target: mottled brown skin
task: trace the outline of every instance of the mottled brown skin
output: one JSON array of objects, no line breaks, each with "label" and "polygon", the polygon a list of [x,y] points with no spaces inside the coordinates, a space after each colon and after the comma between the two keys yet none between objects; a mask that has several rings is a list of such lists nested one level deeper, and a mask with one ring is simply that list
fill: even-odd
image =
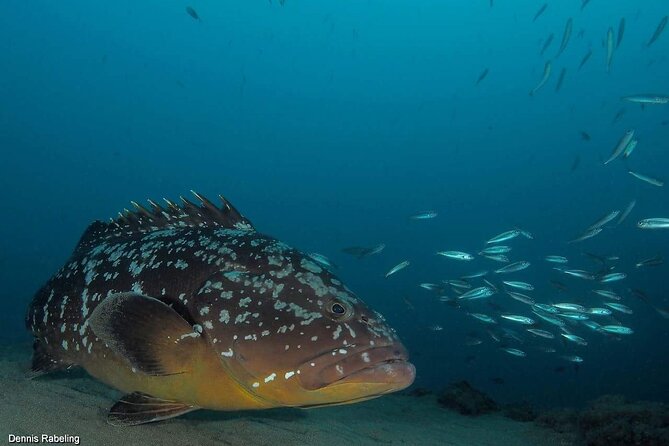
[{"label": "mottled brown skin", "polygon": [[[399,339],[380,314],[370,310],[330,272],[302,253],[254,230],[251,224],[227,205],[217,213],[204,198],[203,205],[161,208],[129,214],[111,223],[93,223],[68,262],[39,290],[29,308],[26,321],[36,340],[35,369],[49,370],[72,365],[81,366],[98,379],[125,392],[140,392],[199,408],[229,410],[291,406],[304,407],[352,402],[398,390],[412,383],[415,372]],[[166,314],[159,324],[143,323],[123,327],[116,336],[132,338],[123,345],[138,346],[156,356],[157,370],[149,370],[124,350],[117,348],[102,327],[110,318],[122,325],[128,321],[111,318],[107,306],[130,292],[137,308],[163,308]],[[161,344],[167,337],[175,342]]]}]

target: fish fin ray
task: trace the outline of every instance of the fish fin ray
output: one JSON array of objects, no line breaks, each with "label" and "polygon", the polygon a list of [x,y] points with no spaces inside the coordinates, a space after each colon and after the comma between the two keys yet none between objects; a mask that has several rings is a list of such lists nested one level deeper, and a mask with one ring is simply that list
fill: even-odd
[{"label": "fish fin ray", "polygon": [[162,229],[209,226],[245,230],[255,230],[251,222],[246,218],[223,197],[219,195],[222,205],[220,209],[202,195],[192,190],[198,204],[181,197],[181,204],[166,200],[167,205],[162,206],[153,200],[147,200],[150,206],[147,208],[133,201],[133,210],[125,209],[108,222],[98,221],[93,222],[85,231],[78,244],[75,252],[82,252],[99,243],[103,239],[130,233]]},{"label": "fish fin ray", "polygon": [[200,334],[194,331],[193,326],[168,305],[157,299],[131,292],[116,294],[104,299],[94,310],[89,320],[91,329],[111,350],[128,361],[132,367],[145,374],[155,376],[163,376],[187,373],[192,359],[197,352],[197,348],[202,342]]},{"label": "fish fin ray", "polygon": [[33,342],[33,352],[30,370],[26,374],[27,379],[32,379],[43,375],[70,367],[70,364],[59,360],[55,358],[49,353],[47,351],[43,343],[37,339]]},{"label": "fish fin ray", "polygon": [[178,416],[198,409],[197,407],[176,401],[159,398],[140,392],[134,392],[124,396],[112,406],[108,414],[107,420],[109,424],[116,426],[129,426],[142,424],[164,420]]}]

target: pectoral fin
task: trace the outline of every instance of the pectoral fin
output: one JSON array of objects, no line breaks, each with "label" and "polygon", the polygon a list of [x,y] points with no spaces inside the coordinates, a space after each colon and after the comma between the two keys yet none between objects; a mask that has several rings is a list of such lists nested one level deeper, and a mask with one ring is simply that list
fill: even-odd
[{"label": "pectoral fin", "polygon": [[118,426],[129,426],[164,420],[178,416],[199,408],[175,401],[158,398],[139,392],[134,392],[123,397],[110,409],[107,420],[111,425]]},{"label": "pectoral fin", "polygon": [[196,347],[203,342],[200,336],[186,320],[173,309],[158,299],[134,293],[122,293],[108,297],[97,306],[90,317],[90,325],[94,333],[114,352],[125,359],[138,371],[149,375],[160,376],[179,374],[188,372],[194,354],[200,350]]}]

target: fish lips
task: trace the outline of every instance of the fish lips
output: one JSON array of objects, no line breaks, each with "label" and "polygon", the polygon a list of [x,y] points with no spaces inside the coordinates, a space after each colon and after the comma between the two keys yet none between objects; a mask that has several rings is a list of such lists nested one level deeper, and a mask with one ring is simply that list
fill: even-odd
[{"label": "fish lips", "polygon": [[[327,387],[345,384],[357,384],[379,385],[388,387],[388,391],[402,390],[412,384],[415,378],[415,366],[408,361],[408,354],[406,349],[402,344],[397,343],[393,344],[363,348],[354,348],[338,349],[327,352],[303,364],[299,369],[303,371],[298,377],[303,388],[313,391]],[[341,358],[342,351],[346,351],[345,357]]]}]

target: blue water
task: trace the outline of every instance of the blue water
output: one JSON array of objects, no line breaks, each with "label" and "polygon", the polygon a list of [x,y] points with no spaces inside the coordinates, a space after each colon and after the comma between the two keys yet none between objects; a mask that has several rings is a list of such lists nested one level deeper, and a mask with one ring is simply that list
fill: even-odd
[{"label": "blue water", "polygon": [[[669,255],[669,231],[642,231],[634,225],[643,217],[669,217],[667,188],[650,186],[626,174],[627,168],[661,178],[668,176],[669,105],[640,106],[622,102],[620,96],[639,93],[669,94],[669,30],[648,49],[645,44],[668,9],[665,0],[637,2],[592,0],[581,12],[579,0],[553,1],[534,24],[531,19],[544,0],[487,1],[358,1],[306,2],[193,0],[189,2],[66,2],[5,0],[0,20],[0,188],[5,191],[0,229],[0,319],[3,339],[29,341],[23,322],[24,310],[38,287],[63,264],[89,221],[112,217],[132,200],[178,196],[194,189],[206,195],[223,194],[260,229],[306,251],[323,253],[339,266],[337,272],[358,295],[387,316],[408,346],[418,370],[416,386],[438,389],[455,379],[466,379],[503,401],[527,400],[540,405],[577,405],[605,393],[620,393],[633,398],[669,400],[669,321],[625,290],[642,289],[656,307],[667,307],[668,265],[636,270],[635,262],[659,253]],[[575,269],[597,269],[581,252],[621,256],[616,268],[629,276],[613,286],[635,314],[616,316],[636,333],[618,341],[578,328],[590,344],[584,348],[554,341],[555,355],[532,350],[537,341],[523,334],[528,357],[517,358],[500,350],[483,325],[418,286],[501,265],[479,258],[466,264],[434,256],[435,250],[479,251],[487,238],[517,226],[533,232],[535,240],[512,240],[512,260],[531,260],[531,269],[508,277],[533,283],[538,302],[598,302],[590,291],[595,285],[561,276],[542,260],[546,254],[566,255]],[[638,204],[626,222],[578,245],[566,243],[607,212],[623,207],[635,198]],[[602,165],[625,130],[634,128],[640,144],[628,161]],[[626,18],[626,31],[607,74],[604,41],[609,25],[617,32],[620,18]],[[387,244],[382,254],[359,261],[341,252],[345,246]],[[573,17],[573,35],[564,53],[554,60],[567,18]],[[527,93],[539,82],[546,60],[552,60],[553,72],[548,84],[531,98]],[[529,313],[526,307],[501,294],[491,298],[507,311]],[[435,220],[411,221],[407,216],[430,208],[440,212]],[[560,354],[578,354],[586,360],[576,371]],[[386,280],[384,273],[404,259],[412,265]],[[476,332],[484,344],[471,347],[464,344],[469,333]],[[543,58],[538,54],[549,32],[556,36]],[[568,70],[561,90],[555,93],[555,82],[562,67]],[[548,283],[553,278],[570,287],[561,295]],[[485,302],[471,304],[468,309],[493,314]],[[576,67],[590,48],[594,55],[579,72]],[[190,4],[202,19],[195,21],[184,9]],[[477,87],[474,82],[486,67],[490,73]],[[581,130],[592,136],[583,142]]]}]

